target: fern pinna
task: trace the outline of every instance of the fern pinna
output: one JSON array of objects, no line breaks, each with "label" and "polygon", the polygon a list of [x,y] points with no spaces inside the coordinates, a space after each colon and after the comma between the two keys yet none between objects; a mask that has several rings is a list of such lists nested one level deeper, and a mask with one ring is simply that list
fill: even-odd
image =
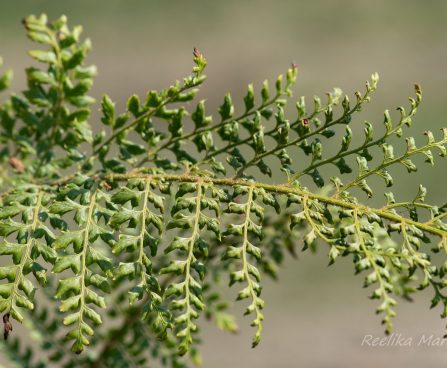
[{"label": "fern pinna", "polygon": [[[364,122],[364,133],[356,138],[353,132],[356,114],[367,104],[377,87],[378,75],[374,73],[363,92],[356,92],[353,102],[337,88],[323,102],[316,96],[309,106],[303,96],[289,109],[297,71],[295,64],[270,87],[266,80],[258,94],[250,84],[242,103],[236,109],[230,94],[226,94],[216,116],[207,113],[205,101],[194,99],[205,78],[206,58],[194,48],[192,74],[161,91],[150,90],[144,98],[130,96],[125,112],[117,112],[113,101],[105,95],[100,102],[103,128],[92,131],[88,122],[95,99],[88,95],[97,69],[83,63],[92,44],[81,36],[82,27],[68,28],[65,16],[50,23],[44,15],[23,20],[29,39],[42,45],[28,54],[43,66],[26,69],[27,89],[21,94],[12,94],[1,102],[1,167],[0,252],[4,257],[0,272],[0,307],[5,327],[4,353],[21,366],[47,366],[42,362],[34,364],[32,352],[39,345],[58,366],[143,366],[155,359],[168,366],[181,367],[188,363],[182,356],[188,353],[191,361],[200,365],[198,319],[204,314],[221,328],[234,333],[238,328],[234,317],[227,310],[228,304],[221,295],[222,282],[237,289],[237,299],[245,302],[254,330],[253,347],[260,342],[263,320],[262,277],[276,277],[277,265],[297,247],[314,249],[321,242],[332,264],[339,257],[352,257],[356,273],[363,273],[365,286],[371,286],[387,332],[391,331],[397,297],[408,298],[415,290],[430,287],[435,291],[431,306],[442,305],[444,318],[447,314],[447,297],[445,293],[447,263],[433,261],[433,253],[447,252],[447,207],[425,203],[426,189],[421,185],[410,200],[395,199],[392,192],[385,193],[386,201],[379,207],[368,206],[368,198],[375,196],[373,178],[382,177],[385,188],[394,185],[389,167],[403,165],[410,174],[418,169],[412,158],[421,155],[430,166],[441,156],[446,156],[447,128],[438,133],[425,132],[425,143],[416,144],[415,138],[405,135],[421,101],[421,90],[418,85],[407,109],[400,107],[397,120],[386,110],[383,125]],[[11,330],[15,320],[24,322],[38,342],[25,352]],[[78,355],[62,354],[68,343],[76,354],[93,344],[95,353]],[[6,90],[13,74],[7,70],[0,79],[0,90]],[[405,139],[405,150],[391,144]],[[58,308],[49,307],[56,298]],[[331,141],[340,146],[335,152]],[[338,171],[332,177],[329,167]]]}]

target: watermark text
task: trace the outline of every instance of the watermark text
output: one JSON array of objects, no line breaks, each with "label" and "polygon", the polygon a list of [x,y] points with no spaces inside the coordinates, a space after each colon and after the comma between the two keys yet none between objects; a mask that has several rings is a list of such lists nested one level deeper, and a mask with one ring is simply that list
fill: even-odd
[{"label": "watermark text", "polygon": [[393,333],[387,336],[380,337],[369,334],[365,335],[361,343],[361,347],[373,347],[377,348],[396,347],[431,347],[435,348],[442,347],[447,347],[447,339],[441,336],[424,334],[416,337],[406,336],[399,333]]}]

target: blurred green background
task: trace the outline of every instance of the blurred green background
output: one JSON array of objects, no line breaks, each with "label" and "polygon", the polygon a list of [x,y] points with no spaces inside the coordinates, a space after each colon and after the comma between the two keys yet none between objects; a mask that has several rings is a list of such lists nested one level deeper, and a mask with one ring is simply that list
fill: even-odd
[{"label": "blurred green background", "polygon": [[[281,0],[275,1],[165,1],[69,0],[61,1],[23,0],[0,2],[0,52],[7,66],[16,70],[13,90],[20,91],[24,85],[23,69],[31,62],[25,53],[31,43],[25,38],[20,21],[25,15],[46,12],[51,19],[65,13],[71,24],[83,24],[86,35],[92,39],[94,48],[88,61],[98,66],[99,72],[93,94],[97,99],[106,92],[123,107],[127,97],[133,93],[144,95],[148,88],[162,88],[190,72],[192,47],[197,46],[206,56],[209,63],[207,70],[208,80],[200,95],[206,97],[211,107],[216,107],[226,92],[231,91],[236,100],[243,95],[247,84],[253,81],[258,88],[265,77],[272,79],[295,61],[299,68],[299,79],[295,90],[297,95],[321,95],[337,86],[351,95],[356,89],[363,89],[364,81],[376,70],[381,76],[379,90],[363,116],[352,123],[360,128],[363,117],[380,126],[384,109],[407,104],[407,96],[413,95],[413,83],[421,83],[424,93],[424,100],[412,129],[415,135],[429,128],[437,133],[439,128],[446,126],[447,44],[447,1],[386,0],[372,1],[324,0],[304,1]],[[402,302],[398,308],[399,315],[395,323],[395,332],[414,339],[414,346],[410,348],[389,347],[375,348],[361,346],[364,335],[383,336],[383,330],[374,312],[377,302],[367,301],[368,291],[361,288],[362,277],[353,277],[352,263],[345,259],[328,269],[325,251],[322,247],[318,255],[301,254],[298,261],[289,260],[281,273],[279,283],[267,282],[264,289],[266,319],[262,344],[256,349],[250,349],[251,329],[245,327],[250,320],[240,318],[242,329],[238,336],[227,336],[204,323],[203,345],[204,367],[358,367],[394,366],[399,367],[439,367],[447,361],[447,344],[443,347],[415,346],[422,334],[439,337],[445,333],[445,322],[440,319],[438,311],[428,311],[430,292],[420,293],[414,303]],[[446,201],[447,165],[439,160],[436,169],[424,167],[410,178],[403,177],[397,191],[400,197],[412,198],[420,181],[429,188],[429,201],[441,203]],[[398,180],[403,171],[396,171]]]}]

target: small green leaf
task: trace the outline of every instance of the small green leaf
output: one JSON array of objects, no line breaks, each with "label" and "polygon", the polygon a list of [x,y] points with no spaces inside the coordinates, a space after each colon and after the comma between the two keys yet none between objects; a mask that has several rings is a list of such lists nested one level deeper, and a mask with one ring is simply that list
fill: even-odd
[{"label": "small green leaf", "polygon": [[247,94],[244,98],[245,109],[247,113],[249,111],[254,107],[254,91],[253,84],[249,84]]},{"label": "small green leaf", "polygon": [[77,255],[69,255],[61,257],[58,258],[53,268],[53,272],[58,273],[59,273],[69,268],[73,271],[73,273],[77,274],[80,272],[81,266],[81,259],[80,255],[76,254]]},{"label": "small green leaf", "polygon": [[72,202],[55,202],[50,206],[49,211],[52,213],[62,215],[71,211],[78,209],[79,207],[76,203]]},{"label": "small green leaf", "polygon": [[101,104],[101,108],[103,115],[101,119],[102,122],[106,125],[114,126],[114,123],[115,105],[112,101],[108,95],[104,95]]},{"label": "small green leaf", "polygon": [[55,64],[57,61],[56,55],[51,51],[35,50],[29,51],[30,56],[38,61],[51,64]]},{"label": "small green leaf", "polygon": [[230,94],[227,94],[224,99],[224,103],[219,107],[219,113],[221,116],[222,120],[227,120],[231,118],[233,116],[234,112],[234,108]]},{"label": "small green leaf", "polygon": [[127,103],[127,110],[132,113],[135,117],[138,117],[140,114],[140,101],[138,96],[136,95],[132,95],[129,99]]}]

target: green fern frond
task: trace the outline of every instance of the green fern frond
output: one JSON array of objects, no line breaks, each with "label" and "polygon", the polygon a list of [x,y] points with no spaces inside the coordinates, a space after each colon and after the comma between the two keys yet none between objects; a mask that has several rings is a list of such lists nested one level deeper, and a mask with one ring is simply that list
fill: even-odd
[{"label": "green fern frond", "polygon": [[[354,135],[357,114],[370,100],[380,78],[374,73],[362,93],[356,91],[354,103],[339,88],[328,94],[325,104],[316,96],[308,109],[304,96],[296,100],[296,112],[287,117],[298,68],[293,64],[284,76],[279,76],[272,90],[266,80],[258,94],[251,83],[239,109],[227,93],[215,117],[208,111],[205,100],[195,101],[207,62],[202,53],[194,48],[192,74],[162,91],[149,91],[144,99],[134,95],[129,98],[125,111],[117,112],[114,102],[106,95],[101,100],[103,130],[94,136],[88,122],[93,99],[88,95],[96,69],[83,64],[91,43],[80,39],[81,27],[68,28],[65,16],[49,24],[45,16],[24,19],[29,38],[45,47],[29,53],[45,67],[27,69],[28,88],[22,96],[12,94],[0,107],[2,152],[1,159],[0,254],[10,258],[0,269],[0,311],[21,322],[31,312],[30,321],[44,330],[63,330],[75,353],[81,353],[88,344],[97,347],[95,354],[70,357],[70,364],[87,367],[110,366],[145,366],[153,358],[170,367],[184,367],[186,352],[193,363],[200,364],[198,319],[203,315],[224,330],[235,333],[237,324],[221,294],[220,281],[228,279],[230,286],[241,283],[236,300],[248,300],[247,312],[256,330],[252,347],[260,344],[264,303],[261,295],[263,275],[274,277],[286,254],[295,255],[297,245],[316,251],[318,242],[324,244],[331,265],[340,257],[352,257],[356,274],[365,272],[364,286],[373,288],[371,297],[380,300],[376,311],[382,314],[387,333],[391,331],[398,296],[407,299],[420,288],[433,287],[432,307],[443,304],[443,317],[447,316],[446,263],[434,261],[434,253],[447,252],[447,206],[426,204],[427,188],[419,186],[413,199],[396,202],[393,192],[385,193],[386,202],[375,208],[362,199],[374,197],[381,190],[373,178],[379,176],[388,188],[394,186],[391,167],[400,164],[410,173],[417,170],[416,156],[422,156],[429,165],[438,165],[434,155],[447,156],[447,128],[439,136],[427,130],[424,145],[406,135],[423,97],[418,85],[408,113],[402,106],[396,122],[386,110],[383,127],[365,121],[362,136]],[[38,285],[59,300],[59,312],[52,318],[33,312]],[[4,348],[27,366],[30,359],[22,356],[18,343],[8,344]],[[56,290],[46,284],[48,268],[57,282]],[[0,92],[9,85],[10,72],[0,78]],[[336,166],[339,175],[328,177],[328,166]]]}]

